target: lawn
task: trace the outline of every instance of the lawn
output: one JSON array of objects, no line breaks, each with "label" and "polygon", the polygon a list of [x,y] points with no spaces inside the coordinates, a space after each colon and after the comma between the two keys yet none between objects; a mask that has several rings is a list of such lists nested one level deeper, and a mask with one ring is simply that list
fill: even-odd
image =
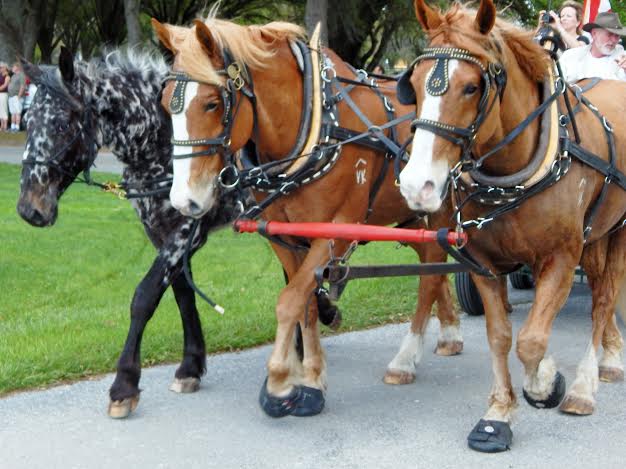
[{"label": "lawn", "polygon": [[[113,370],[127,333],[130,301],[135,287],[150,266],[155,253],[129,203],[80,184],[73,185],[61,200],[57,224],[49,228],[35,228],[20,219],[15,210],[19,189],[19,167],[0,163],[0,284],[4,290],[0,312],[0,396],[14,390],[39,387]],[[193,258],[194,276],[199,286],[227,310],[223,317],[201,301],[199,305],[208,352],[231,351],[270,342],[275,332],[274,304],[283,282],[282,271],[268,243],[256,235],[234,233],[227,228],[211,237],[204,248]],[[350,283],[340,302],[344,320],[340,332],[409,319],[415,307],[417,280],[413,278],[357,280]],[[172,293],[168,290],[146,331],[142,349],[143,366],[178,361],[182,351],[182,334],[178,312]],[[352,258],[354,263],[407,263],[416,260],[410,248],[397,249],[394,243],[375,243],[359,248]],[[116,177],[93,173],[97,181]]]}]

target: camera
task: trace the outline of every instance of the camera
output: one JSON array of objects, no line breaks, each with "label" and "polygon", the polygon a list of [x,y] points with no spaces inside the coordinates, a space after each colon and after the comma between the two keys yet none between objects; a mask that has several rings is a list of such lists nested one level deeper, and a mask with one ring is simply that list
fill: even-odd
[{"label": "camera", "polygon": [[555,20],[554,19],[550,14],[550,12],[546,11],[542,14],[541,18],[541,22],[546,23],[554,23]]}]

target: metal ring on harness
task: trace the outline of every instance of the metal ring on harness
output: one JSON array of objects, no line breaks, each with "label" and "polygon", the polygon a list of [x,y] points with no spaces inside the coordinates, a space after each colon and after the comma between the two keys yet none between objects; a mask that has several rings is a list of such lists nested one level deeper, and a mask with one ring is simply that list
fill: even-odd
[{"label": "metal ring on harness", "polygon": [[237,168],[233,165],[229,165],[224,167],[220,172],[218,176],[218,180],[221,186],[226,189],[231,189],[235,187],[239,183],[240,179],[240,174]]},{"label": "metal ring on harness", "polygon": [[[327,83],[331,83],[332,80],[336,78],[337,73],[333,66],[325,66],[321,71],[321,79]],[[328,78],[328,71],[330,70],[334,73],[332,73],[332,77]]]}]

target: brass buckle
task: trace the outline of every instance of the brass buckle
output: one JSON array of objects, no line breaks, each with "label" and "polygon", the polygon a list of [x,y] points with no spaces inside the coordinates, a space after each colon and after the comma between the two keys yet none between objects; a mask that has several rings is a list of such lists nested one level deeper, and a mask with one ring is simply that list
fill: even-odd
[{"label": "brass buckle", "polygon": [[240,66],[236,61],[228,66],[226,70],[227,74],[232,81],[234,88],[238,91],[242,89],[245,84],[245,82],[241,75],[241,70]]},{"label": "brass buckle", "polygon": [[108,181],[103,184],[102,191],[116,195],[120,199],[125,199],[126,195],[126,192],[118,182]]}]

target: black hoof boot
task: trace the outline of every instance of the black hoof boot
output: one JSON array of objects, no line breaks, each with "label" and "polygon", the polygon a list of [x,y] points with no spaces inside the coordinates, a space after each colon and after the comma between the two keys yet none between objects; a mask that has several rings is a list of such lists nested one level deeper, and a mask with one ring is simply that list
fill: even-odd
[{"label": "black hoof boot", "polygon": [[316,294],[319,318],[322,323],[334,330],[338,329],[341,324],[342,318],[341,313],[338,307],[332,303],[326,290],[320,289]]},{"label": "black hoof boot", "polygon": [[481,419],[476,425],[468,436],[468,444],[471,449],[481,452],[490,453],[502,452],[510,449],[512,441],[512,432],[508,422]]},{"label": "black hoof boot", "polygon": [[553,390],[546,400],[536,400],[527,393],[525,389],[523,391],[523,396],[530,405],[536,408],[553,408],[558,406],[565,395],[566,383],[564,376],[559,372],[557,372],[555,378],[553,385]]},{"label": "black hoof boot", "polygon": [[319,414],[323,410],[325,401],[322,391],[317,389],[304,386],[294,386],[293,390],[285,397],[275,397],[270,395],[267,391],[267,377],[261,389],[259,397],[259,403],[264,412],[269,416],[275,418],[283,417],[288,415],[301,416],[310,416]]},{"label": "black hoof boot", "polygon": [[305,386],[298,386],[299,395],[298,396],[295,409],[293,410],[292,415],[300,417],[305,417],[319,414],[323,409],[325,404],[325,400],[322,390]]}]

